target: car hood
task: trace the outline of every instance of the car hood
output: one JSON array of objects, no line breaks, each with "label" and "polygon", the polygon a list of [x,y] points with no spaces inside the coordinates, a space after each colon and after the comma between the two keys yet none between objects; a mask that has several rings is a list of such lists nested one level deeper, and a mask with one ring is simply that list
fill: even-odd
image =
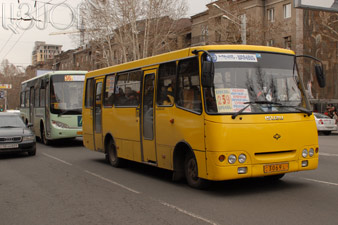
[{"label": "car hood", "polygon": [[0,128],[0,137],[17,136],[22,136],[31,135],[32,133],[32,131],[30,129],[26,128]]}]

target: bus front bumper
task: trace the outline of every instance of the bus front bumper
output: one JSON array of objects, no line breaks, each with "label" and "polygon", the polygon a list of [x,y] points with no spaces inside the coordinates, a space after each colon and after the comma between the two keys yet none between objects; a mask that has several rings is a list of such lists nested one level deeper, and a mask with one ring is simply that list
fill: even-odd
[{"label": "bus front bumper", "polygon": [[318,158],[305,158],[299,160],[284,162],[280,162],[264,164],[254,164],[256,165],[248,164],[224,165],[225,166],[215,165],[217,164],[208,165],[207,170],[207,177],[201,177],[205,179],[217,181],[238,179],[254,177],[261,177],[281,174],[306,170],[312,170],[318,168]]}]

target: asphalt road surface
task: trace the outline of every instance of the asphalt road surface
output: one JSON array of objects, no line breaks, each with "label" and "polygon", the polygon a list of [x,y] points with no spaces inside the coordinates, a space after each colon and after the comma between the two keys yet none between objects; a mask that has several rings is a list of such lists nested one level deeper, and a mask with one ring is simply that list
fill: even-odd
[{"label": "asphalt road surface", "polygon": [[252,225],[270,225],[275,224],[300,225],[304,224],[319,225],[338,225],[338,134],[333,134],[329,136],[319,136],[320,148],[319,168],[314,171],[287,174],[281,181],[273,184],[264,182],[261,178],[221,182],[216,182],[207,190],[196,190],[189,187],[184,182],[176,183],[171,181],[171,172],[136,163],[130,163],[124,168],[114,168],[105,162],[104,154],[88,150],[83,147],[81,140],[57,143],[51,146],[45,146],[37,143],[37,156],[29,157],[24,154],[12,154],[0,155],[0,225],[47,225],[52,224],[59,225],[114,224],[118,225],[133,224],[189,225],[214,224],[235,225],[239,224]]}]

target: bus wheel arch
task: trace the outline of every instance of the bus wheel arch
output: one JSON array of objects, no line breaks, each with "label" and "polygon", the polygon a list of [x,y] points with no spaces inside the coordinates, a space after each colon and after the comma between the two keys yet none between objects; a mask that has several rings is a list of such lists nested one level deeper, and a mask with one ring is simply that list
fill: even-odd
[{"label": "bus wheel arch", "polygon": [[124,160],[121,158],[119,158],[117,153],[116,148],[115,142],[113,137],[110,133],[105,136],[104,145],[106,160],[108,162],[114,167],[119,168],[117,167],[122,167],[124,164]]},{"label": "bus wheel arch", "polygon": [[207,187],[209,183],[208,181],[198,177],[198,170],[197,161],[195,157],[195,155],[190,145],[184,141],[177,144],[174,150],[173,157],[173,165],[174,167],[173,180],[176,181],[183,179],[185,177],[186,180],[189,186],[194,187],[192,188],[202,189]]},{"label": "bus wheel arch", "polygon": [[43,144],[48,145],[50,144],[50,142],[47,138],[45,128],[44,123],[41,119],[40,124],[40,139]]}]

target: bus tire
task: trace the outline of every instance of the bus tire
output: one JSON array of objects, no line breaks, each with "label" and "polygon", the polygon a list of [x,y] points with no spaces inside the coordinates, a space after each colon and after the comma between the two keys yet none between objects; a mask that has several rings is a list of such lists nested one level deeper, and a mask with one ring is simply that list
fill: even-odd
[{"label": "bus tire", "polygon": [[117,156],[117,152],[113,141],[111,140],[110,140],[107,145],[106,157],[108,161],[112,166],[116,168],[121,167],[123,166],[124,162],[125,161]]},{"label": "bus tire", "polygon": [[50,143],[51,142],[47,139],[45,130],[43,125],[41,125],[40,130],[41,138],[41,142],[46,145],[49,145]]},{"label": "bus tire", "polygon": [[198,167],[197,162],[193,153],[191,152],[189,152],[186,154],[184,166],[185,175],[188,185],[194,188],[199,189],[204,189],[208,187],[210,183],[206,180],[198,177]]}]

